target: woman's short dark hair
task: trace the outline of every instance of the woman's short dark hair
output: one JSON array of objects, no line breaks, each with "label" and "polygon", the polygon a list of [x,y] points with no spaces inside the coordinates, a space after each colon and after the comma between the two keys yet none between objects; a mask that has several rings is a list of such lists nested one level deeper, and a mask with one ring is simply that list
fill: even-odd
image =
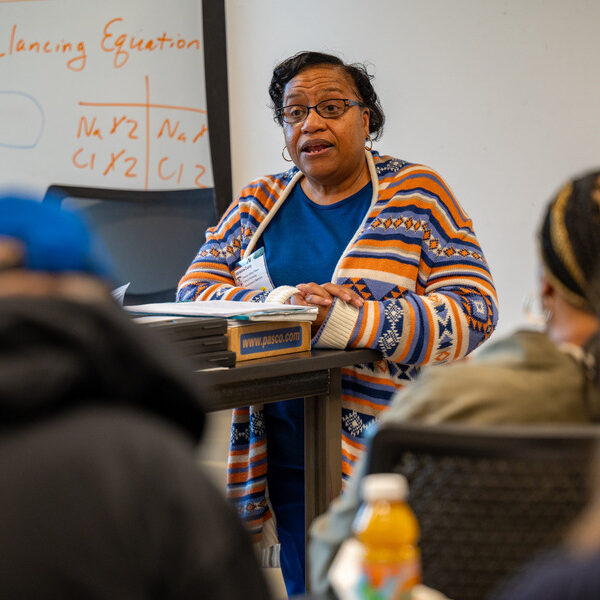
[{"label": "woman's short dark hair", "polygon": [[[370,111],[369,130],[374,139],[379,139],[382,133],[385,117],[378,97],[371,83],[373,76],[369,74],[366,67],[362,63],[346,64],[336,56],[318,52],[304,51],[284,60],[274,68],[269,90],[269,94],[273,103],[272,107],[274,111],[282,107],[285,87],[288,82],[306,67],[320,65],[332,65],[340,68],[350,77],[354,84],[361,100]],[[274,120],[282,126],[283,120],[274,112]]]}]

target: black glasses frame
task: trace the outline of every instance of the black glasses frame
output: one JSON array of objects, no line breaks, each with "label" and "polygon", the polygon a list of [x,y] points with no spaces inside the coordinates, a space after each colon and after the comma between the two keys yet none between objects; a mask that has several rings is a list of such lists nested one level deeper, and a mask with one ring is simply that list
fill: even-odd
[{"label": "black glasses frame", "polygon": [[[351,106],[358,106],[365,107],[364,103],[344,98],[329,98],[311,106],[300,104],[293,104],[284,106],[276,110],[276,114],[280,119],[289,124],[297,124],[302,122],[307,119],[311,109],[315,110],[320,117],[327,119],[336,119],[341,117]],[[345,106],[344,111],[338,115],[334,116],[330,116],[320,113],[319,106],[335,100],[336,101],[343,101]],[[303,118],[291,121],[287,120],[284,115],[284,110],[292,107],[300,107],[307,110]]]}]

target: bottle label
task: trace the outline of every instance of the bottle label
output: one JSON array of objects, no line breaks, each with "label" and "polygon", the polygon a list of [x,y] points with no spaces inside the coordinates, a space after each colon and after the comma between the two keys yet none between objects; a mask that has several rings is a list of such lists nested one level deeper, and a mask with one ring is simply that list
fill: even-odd
[{"label": "bottle label", "polygon": [[419,560],[415,559],[394,563],[384,563],[364,562],[361,576],[357,586],[358,597],[362,600],[410,600],[412,588],[421,582]]}]

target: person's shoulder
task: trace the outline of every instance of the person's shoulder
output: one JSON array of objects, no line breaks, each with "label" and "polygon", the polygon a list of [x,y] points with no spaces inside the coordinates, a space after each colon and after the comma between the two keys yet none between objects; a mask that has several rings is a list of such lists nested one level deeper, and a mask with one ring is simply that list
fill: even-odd
[{"label": "person's shoulder", "polygon": [[394,177],[400,173],[408,167],[413,165],[409,162],[402,159],[387,155],[383,155],[373,150],[372,155],[373,161],[377,174],[380,178],[385,177]]},{"label": "person's shoulder", "polygon": [[241,197],[245,198],[252,197],[256,197],[261,194],[271,194],[281,192],[289,183],[298,171],[297,167],[294,166],[286,171],[278,173],[265,175],[253,180],[246,185],[242,191]]},{"label": "person's shoulder", "polygon": [[423,164],[414,162],[386,154],[378,154],[380,153],[372,150],[373,163],[378,175],[394,176],[402,177],[411,173],[430,173],[440,177],[440,176],[434,169]]},{"label": "person's shoulder", "polygon": [[434,169],[426,165],[418,163],[414,163],[406,160],[388,155],[383,155],[376,152],[372,152],[373,160],[376,172],[380,178],[390,178],[399,180],[419,176],[428,177],[443,181],[441,175]]},{"label": "person's shoulder", "polygon": [[438,220],[452,222],[454,228],[464,229],[469,233],[472,229],[472,224],[470,219],[455,197],[450,187],[443,177],[434,169],[424,164],[414,163],[388,156],[373,153],[374,164],[382,193],[379,198],[401,198],[406,202],[412,202],[415,197],[425,202],[420,209],[435,213]]},{"label": "person's shoulder", "polygon": [[565,361],[564,355],[569,353],[561,350],[544,331],[530,328],[520,328],[503,337],[494,339],[489,343],[484,345],[478,353],[480,361],[498,360],[502,357],[510,357],[524,365],[529,365],[538,369],[544,368],[552,369],[558,364],[572,361]]}]

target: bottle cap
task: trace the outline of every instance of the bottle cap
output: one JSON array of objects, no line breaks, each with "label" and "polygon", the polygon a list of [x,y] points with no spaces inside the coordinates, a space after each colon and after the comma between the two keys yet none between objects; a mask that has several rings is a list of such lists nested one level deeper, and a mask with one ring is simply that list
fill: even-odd
[{"label": "bottle cap", "polygon": [[380,500],[399,501],[405,501],[408,495],[408,483],[406,479],[402,474],[394,473],[381,473],[377,474],[371,474],[364,477],[362,483],[362,497],[367,502]]}]

